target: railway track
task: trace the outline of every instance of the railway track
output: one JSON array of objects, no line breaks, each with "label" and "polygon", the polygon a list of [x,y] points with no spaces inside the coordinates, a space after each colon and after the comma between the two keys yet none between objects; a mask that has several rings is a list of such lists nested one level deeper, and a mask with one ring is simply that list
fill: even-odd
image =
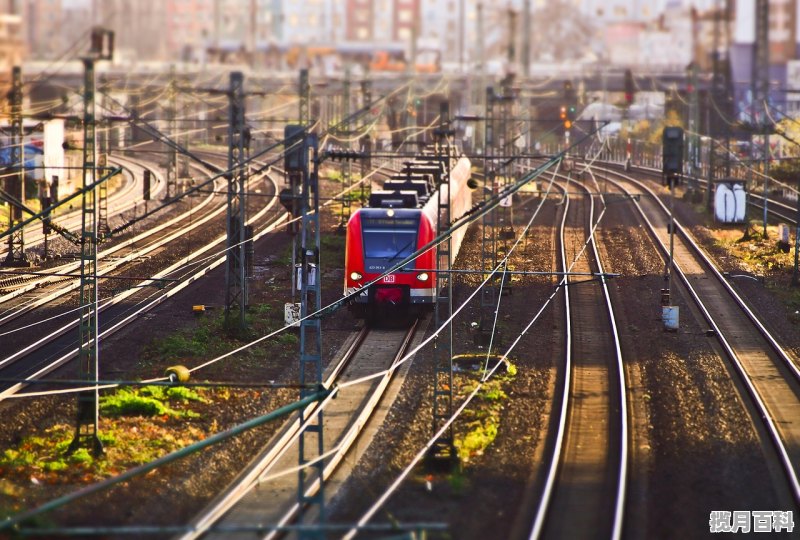
[{"label": "railway track", "polygon": [[[169,266],[155,268],[152,272],[145,269],[141,281],[127,290],[101,302],[99,309],[102,314],[99,336],[104,339],[187,286],[224,262],[226,256],[213,253],[225,242],[225,234],[214,237],[210,241],[206,238],[195,244],[184,257],[173,256]],[[77,344],[71,331],[77,327],[77,318],[38,334],[32,340],[0,360],[0,368],[6,378],[38,378],[50,372],[70,360],[77,352]],[[274,214],[276,199],[273,198],[249,219],[249,223],[256,225],[255,240],[277,228],[287,217],[281,212]],[[176,224],[177,228],[171,231],[157,243],[148,244],[151,252],[162,250],[167,242],[184,239],[186,223]],[[182,219],[192,222],[198,226],[225,213],[225,205],[218,204],[200,221],[191,211],[183,214]],[[141,287],[151,286],[161,278],[170,278],[169,286],[166,291],[146,292]],[[0,400],[17,392],[22,386],[17,384],[6,387],[0,394]],[[150,236],[149,232],[139,236],[145,240]],[[55,296],[59,298],[61,293],[56,291]]]},{"label": "railway track", "polygon": [[[796,203],[791,204],[782,198],[767,197],[767,210],[768,214],[782,222],[796,225],[798,213]],[[633,166],[630,171],[645,175],[660,183],[662,174],[660,170],[654,168],[642,166]],[[763,210],[764,206],[764,194],[752,191],[748,191],[747,198],[747,204],[752,207]],[[622,165],[618,166],[613,162],[603,162],[604,168],[593,164],[593,168],[597,170],[612,173],[620,173],[624,168]],[[697,178],[698,185],[705,188],[707,181],[699,178]]]},{"label": "railway track", "polygon": [[[221,213],[224,208],[219,207],[203,216],[207,206],[213,202],[213,197],[208,197],[195,207],[161,224],[121,242],[115,242],[106,249],[98,253],[98,277],[113,277],[118,270],[123,269],[128,270],[137,263],[151,256],[169,242],[202,225]],[[57,299],[62,299],[64,295],[77,289],[81,283],[76,279],[63,277],[77,274],[80,267],[80,262],[74,262],[43,270],[41,274],[55,274],[55,276],[35,276],[30,280],[26,280],[26,285],[0,297],[0,328],[27,313]],[[21,275],[14,278],[27,278],[28,276]]]},{"label": "railway track", "polygon": [[[358,460],[358,455],[368,446],[368,442],[360,441],[357,449],[354,444],[365,427],[373,417],[384,414],[387,408],[385,403],[378,407],[393,382],[397,363],[413,345],[419,321],[415,321],[411,326],[401,329],[363,329],[346,344],[326,371],[324,386],[330,388],[339,385],[344,387],[335,392],[335,399],[329,399],[305,411],[304,416],[308,417],[321,409],[324,418],[324,476],[326,480]],[[179,540],[189,540],[197,538],[232,538],[234,530],[250,527],[255,523],[268,523],[273,530],[265,538],[274,538],[281,529],[292,527],[300,509],[297,500],[297,479],[299,415],[289,420],[234,482],[190,523],[191,532],[181,536]],[[377,373],[384,375],[361,384],[347,384]],[[320,487],[315,484],[310,486],[306,495],[311,497]],[[324,497],[330,498],[333,494],[328,483]],[[305,516],[313,520],[314,516]]]},{"label": "railway track", "polygon": [[[800,372],[797,358],[792,357],[771,334],[737,293],[687,230],[676,222],[673,253],[674,261],[673,279],[700,319],[708,325],[708,333],[717,339],[719,352],[726,361],[730,372],[737,375],[746,394],[743,398],[755,412],[751,414],[754,424],[761,424],[766,435],[762,447],[769,461],[779,464],[777,474],[773,468],[773,484],[786,506],[795,510],[800,507],[800,483],[797,478],[800,467]],[[635,207],[667,260],[670,242],[668,230],[669,210],[648,185],[622,173],[614,172],[607,180],[625,193],[645,193]]]},{"label": "railway track", "polygon": [[[126,179],[121,188],[110,193],[108,197],[108,216],[110,217],[132,210],[141,200],[141,184],[138,179],[142,176],[136,174],[136,170],[142,166],[130,159],[114,156],[109,158],[110,163],[123,168],[122,177]],[[76,199],[72,206],[78,206],[78,208],[53,217],[53,222],[64,229],[75,230],[80,228],[81,222],[80,200]],[[44,237],[40,221],[36,221],[24,228],[24,234],[26,249],[43,243]],[[153,184],[153,192],[157,194],[163,187],[163,182]],[[0,257],[5,258],[7,254],[7,245],[3,244],[0,250]],[[2,289],[2,280],[0,280],[0,289]],[[31,217],[25,214],[24,218]]]},{"label": "railway track", "polygon": [[[627,414],[623,362],[613,308],[605,280],[587,282],[585,277],[564,277],[565,335],[565,355],[552,409],[559,412],[550,423],[554,428],[548,465],[546,469],[544,486],[529,538],[597,537],[621,538],[627,478]],[[595,197],[586,190],[585,196],[565,195],[560,232],[560,270],[564,272],[603,273],[603,267],[596,249],[593,231],[596,218]],[[575,184],[567,183],[563,190],[567,193]]]}]

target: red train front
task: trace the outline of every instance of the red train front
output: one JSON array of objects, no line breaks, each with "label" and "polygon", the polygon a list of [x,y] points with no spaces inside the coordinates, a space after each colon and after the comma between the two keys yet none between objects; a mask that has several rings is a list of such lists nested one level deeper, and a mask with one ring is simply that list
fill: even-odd
[{"label": "red train front", "polygon": [[[432,241],[435,235],[435,226],[430,218],[420,208],[363,208],[354,213],[347,225],[345,264],[345,294],[349,294],[369,283],[410,255]],[[432,306],[435,299],[435,276],[430,270],[435,268],[435,248],[431,248],[399,270],[386,275],[354,298],[351,307],[358,316],[372,316],[381,307],[395,308],[401,306],[417,311],[425,306]]]}]

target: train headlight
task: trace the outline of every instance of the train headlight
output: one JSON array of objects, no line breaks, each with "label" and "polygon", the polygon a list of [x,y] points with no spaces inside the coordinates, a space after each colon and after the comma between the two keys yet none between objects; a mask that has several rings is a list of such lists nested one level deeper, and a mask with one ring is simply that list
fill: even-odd
[{"label": "train headlight", "polygon": [[417,279],[420,281],[424,282],[428,281],[429,277],[430,277],[428,273],[426,272],[422,272],[417,275]]},{"label": "train headlight", "polygon": [[363,276],[359,272],[353,271],[352,273],[351,271],[350,278],[351,280],[356,281],[361,280]]},{"label": "train headlight", "polygon": [[389,209],[386,214],[388,218],[389,217],[393,217],[395,214],[394,210],[393,209]]}]

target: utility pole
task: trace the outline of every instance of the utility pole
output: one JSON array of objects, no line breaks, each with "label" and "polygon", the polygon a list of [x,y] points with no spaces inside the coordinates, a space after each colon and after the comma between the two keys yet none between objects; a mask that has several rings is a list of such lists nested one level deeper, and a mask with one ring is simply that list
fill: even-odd
[{"label": "utility pole", "polygon": [[530,65],[531,41],[530,39],[532,31],[531,20],[531,0],[524,0],[523,17],[524,17],[522,26],[523,32],[523,46],[522,53],[523,73],[526,79],[530,79]]},{"label": "utility pole", "polygon": [[[755,132],[760,132],[762,136],[762,154],[764,162],[763,211],[763,238],[768,239],[767,221],[768,217],[769,161],[770,157],[769,134],[769,125],[766,110],[769,98],[769,0],[756,0],[755,40],[754,44],[751,82],[752,86],[752,121]],[[756,146],[751,139],[751,151],[756,159]]]},{"label": "utility pole", "polygon": [[[176,137],[177,127],[176,128],[177,98],[177,86],[175,72],[175,65],[170,65],[170,81],[168,87],[168,95],[169,103],[167,109],[167,115],[168,129],[171,137]],[[169,199],[177,195],[177,153],[173,145],[169,145],[167,157],[167,178],[165,199]]]},{"label": "utility pole", "polygon": [[256,0],[250,0],[249,7],[249,17],[250,21],[248,41],[248,51],[250,55],[250,66],[255,68],[255,63],[257,48],[257,33],[258,13]]},{"label": "utility pole", "polygon": [[[488,94],[486,92],[487,85],[486,72],[486,62],[484,42],[483,9],[483,4],[479,1],[476,7],[477,17],[476,39],[478,49],[477,53],[478,63],[478,86],[475,95],[475,101],[478,110],[482,110],[485,112],[488,106],[484,100]],[[483,142],[480,139],[480,130],[476,128],[476,147],[483,148],[485,153],[488,146],[484,136]],[[489,127],[484,127],[484,135]]]},{"label": "utility pole", "polygon": [[[84,66],[84,130],[82,184],[83,191],[82,198],[80,280],[79,336],[78,347],[79,378],[90,384],[96,384],[99,376],[99,347],[97,269],[97,248],[99,240],[97,197],[97,188],[88,191],[88,186],[97,180],[96,155],[96,95],[95,60],[111,60],[113,53],[113,32],[96,28],[92,32],[90,54],[82,59]],[[79,392],[77,400],[77,414],[74,437],[67,451],[72,453],[83,445],[88,445],[96,456],[104,451],[98,434],[99,414],[98,389]]]},{"label": "utility pole", "polygon": [[[246,268],[246,187],[248,171],[246,164],[247,159],[246,150],[249,146],[250,133],[245,124],[244,80],[241,72],[230,73],[228,140],[229,144],[228,163],[227,222],[226,285],[225,324],[229,330],[235,328],[242,330],[246,327],[245,315],[248,299]],[[234,324],[234,314],[238,314],[238,324]]]},{"label": "utility pole", "polygon": [[[97,230],[100,235],[107,234],[110,230],[108,222],[108,184],[104,182],[97,187],[98,197],[97,205],[98,215],[98,223]],[[100,121],[100,153],[97,157],[97,162],[99,165],[100,177],[104,174],[108,161],[108,122]],[[107,91],[104,78],[101,78],[101,86],[103,94],[101,106],[102,110],[108,110],[108,101],[106,93]]]},{"label": "utility pole", "polygon": [[687,150],[686,154],[689,162],[689,173],[688,180],[689,186],[689,191],[693,193],[698,189],[698,184],[697,177],[698,173],[697,168],[699,156],[699,138],[698,134],[699,126],[699,117],[698,88],[698,69],[697,65],[693,60],[687,68],[687,74],[688,82],[687,86],[689,102],[688,121],[688,125]]},{"label": "utility pole", "polygon": [[[368,107],[372,102],[372,80],[366,79],[361,82],[362,102],[362,107]],[[369,133],[366,133],[362,138],[361,151],[367,154],[371,151],[371,141]],[[363,178],[368,174],[371,163],[369,158],[361,160],[361,177]],[[369,185],[362,186],[361,192],[365,193],[365,197],[368,197]],[[366,199],[362,200],[362,204],[364,203]]]},{"label": "utility pole", "polygon": [[714,180],[718,177],[717,148],[718,138],[722,136],[725,140],[726,151],[724,158],[725,171],[723,176],[730,176],[730,154],[729,150],[730,142],[728,123],[729,118],[724,117],[730,113],[730,72],[727,51],[729,44],[729,40],[725,39],[724,52],[722,44],[723,8],[721,4],[725,4],[725,16],[724,21],[726,37],[728,36],[728,13],[727,0],[717,2],[715,13],[713,39],[713,71],[711,88],[708,94],[709,98],[709,130],[712,141],[709,151],[709,175],[708,188],[706,192],[706,207],[711,209],[712,199],[712,191],[714,187]]},{"label": "utility pole", "polygon": [[[310,128],[310,95],[309,74],[307,69],[301,69],[299,72],[298,89],[299,96],[298,111],[298,124],[303,133],[307,133]],[[298,167],[293,170],[287,170],[293,199],[295,202],[294,210],[291,217],[295,218],[301,214],[301,209],[297,207],[296,202],[299,202],[303,185],[302,174],[302,165],[298,164]],[[295,277],[296,268],[299,266],[298,257],[298,240],[296,234],[302,224],[298,225],[295,221],[289,228],[290,232],[294,235],[292,245],[292,303],[295,299],[297,281]],[[294,144],[304,144],[302,139],[296,139],[291,142]],[[307,158],[304,166],[307,170]]]},{"label": "utility pole", "polygon": [[513,66],[516,60],[516,20],[517,14],[515,10],[509,6],[508,10],[509,22],[509,38],[507,51],[508,69],[508,73],[512,73],[514,70]]},{"label": "utility pole", "polygon": [[[342,184],[346,191],[342,197],[342,207],[341,211],[339,229],[344,230],[351,214],[351,208],[352,196],[349,189],[352,185],[352,167],[351,160],[345,160],[342,169]],[[351,71],[349,65],[345,67],[345,77],[343,83],[342,108],[342,119],[348,119],[350,115],[351,87]],[[343,144],[345,149],[351,149],[350,132],[350,125],[348,121],[343,127],[344,129],[345,139]]]},{"label": "utility pole", "polygon": [[[12,174],[6,182],[8,191],[21,205],[25,205],[25,174],[24,151],[24,132],[22,114],[23,101],[21,68],[15,65],[12,69],[12,88],[9,96],[11,107],[11,130],[9,144],[11,152],[11,166]],[[9,235],[8,244],[8,253],[2,266],[8,267],[26,267],[30,266],[25,253],[24,236],[23,227]],[[14,228],[15,222],[22,221],[22,207],[10,202],[9,207],[9,229]]]},{"label": "utility pole", "polygon": [[[449,324],[447,330],[435,340],[435,358],[432,433],[437,434],[449,420],[453,412],[453,375],[452,366],[453,344],[453,325]],[[436,154],[442,166],[441,176],[438,188],[437,237],[441,237],[450,226],[451,218],[450,200],[449,196],[451,167],[455,158],[450,155],[450,146],[448,141],[449,125],[449,102],[441,102],[439,125],[436,134]],[[453,304],[452,293],[453,287],[451,269],[452,241],[449,237],[437,246],[436,257],[440,271],[436,272],[437,292],[435,307],[435,328],[439,328],[452,317]],[[430,457],[440,464],[446,463],[448,468],[456,461],[452,424],[439,437],[432,446]]]},{"label": "utility pole", "polygon": [[[494,160],[496,131],[495,118],[495,104],[496,98],[493,86],[487,86],[486,91],[485,123],[484,178],[484,188],[483,197],[485,201],[493,197],[497,188],[496,181],[496,170]],[[487,275],[482,274],[482,279],[486,279],[489,271],[497,265],[496,209],[484,214],[481,220],[481,237],[482,269]],[[481,314],[479,324],[480,339],[482,340],[489,330],[495,308],[497,292],[493,282],[489,282],[483,289],[481,296]]]},{"label": "utility pole", "polygon": [[[321,318],[311,315],[321,310],[321,287],[319,205],[319,195],[318,182],[319,174],[318,143],[316,135],[305,132],[302,143],[302,170],[300,251],[301,255],[300,268],[300,371],[301,399],[317,392],[322,384],[322,357]],[[322,407],[308,417],[301,411],[300,422],[304,427],[299,437],[298,474],[298,487],[297,500],[302,512],[308,512],[311,516],[316,510],[321,524],[325,523],[324,490],[324,461],[318,458],[324,453],[324,432]],[[300,538],[319,538],[325,535],[318,531],[305,531],[300,533]],[[316,482],[320,485],[313,497],[306,494],[308,487]],[[313,169],[309,172],[309,152]],[[305,454],[315,446],[310,455]],[[315,464],[308,464],[315,459]]]}]

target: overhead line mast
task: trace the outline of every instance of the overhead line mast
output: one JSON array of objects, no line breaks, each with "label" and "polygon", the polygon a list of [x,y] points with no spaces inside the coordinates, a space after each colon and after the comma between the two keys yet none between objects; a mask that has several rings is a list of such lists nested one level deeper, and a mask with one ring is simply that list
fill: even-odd
[{"label": "overhead line mast", "polygon": [[[110,60],[113,53],[113,32],[97,28],[92,31],[91,49],[88,55],[82,59],[84,66],[84,131],[82,189],[82,223],[80,239],[81,254],[80,259],[80,305],[78,354],[79,368],[79,377],[91,384],[97,384],[99,375],[98,293],[97,282],[97,246],[99,241],[97,187],[86,189],[96,182],[97,169],[96,165],[95,64],[96,60]],[[77,414],[74,437],[68,449],[69,454],[86,445],[97,455],[104,451],[99,436],[99,408],[98,389],[79,392],[77,399]]]},{"label": "overhead line mast", "polygon": [[[434,359],[433,434],[438,433],[450,419],[453,413],[453,324],[449,323],[447,331],[435,341]],[[439,126],[435,132],[436,147],[436,155],[441,165],[441,175],[437,191],[437,238],[442,238],[451,226],[451,190],[450,177],[452,165],[452,158],[448,139],[450,122],[449,113],[449,103],[445,101],[440,104]],[[451,318],[453,309],[453,284],[450,269],[452,261],[452,238],[448,235],[445,240],[437,245],[436,250],[437,267],[434,315],[436,328],[439,328]],[[437,462],[450,465],[456,462],[457,456],[454,444],[453,427],[451,423],[431,447],[431,458]]]},{"label": "overhead line mast", "polygon": [[[230,94],[228,138],[229,142],[228,163],[227,221],[226,288],[225,321],[228,330],[238,327],[242,331],[246,326],[246,309],[248,302],[246,263],[247,234],[245,229],[246,221],[246,195],[245,190],[248,174],[246,151],[249,147],[250,134],[245,124],[244,113],[245,108],[243,87],[244,81],[242,72],[232,72],[230,76]],[[234,317],[237,313],[238,324],[234,322]]]},{"label": "overhead line mast", "polygon": [[[11,131],[9,144],[11,152],[11,163],[12,175],[6,181],[6,190],[11,194],[24,206],[25,202],[24,134],[23,129],[22,106],[23,101],[21,67],[15,66],[12,70],[12,88],[9,96],[11,107]],[[10,235],[8,241],[8,252],[3,266],[12,267],[26,267],[30,266],[25,253],[24,236],[23,227],[19,229]],[[16,222],[22,220],[22,207],[14,204],[9,204],[9,229],[13,228]]]}]

